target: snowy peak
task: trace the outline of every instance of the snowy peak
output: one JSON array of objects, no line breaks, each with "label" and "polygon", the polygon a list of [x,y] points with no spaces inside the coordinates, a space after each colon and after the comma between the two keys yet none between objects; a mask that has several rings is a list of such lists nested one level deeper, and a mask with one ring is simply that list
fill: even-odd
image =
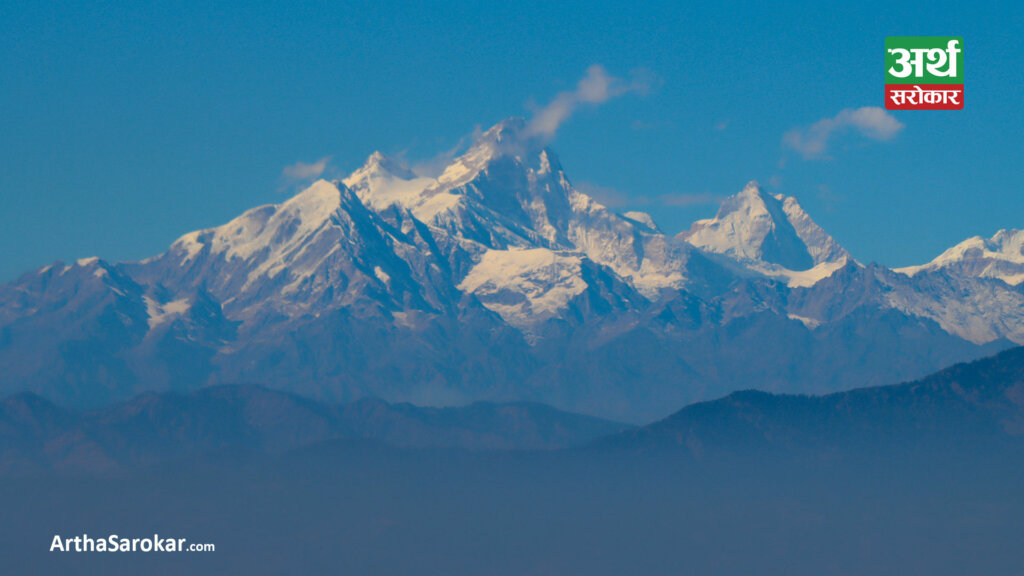
[{"label": "snowy peak", "polygon": [[[378,212],[396,204],[407,209],[424,222],[449,227],[453,219],[460,220],[468,212],[479,212],[472,207],[467,207],[467,201],[488,202],[482,193],[495,190],[490,185],[474,186],[474,182],[485,180],[492,182],[498,181],[515,189],[525,189],[530,172],[537,177],[561,172],[561,168],[553,154],[539,145],[539,141],[526,135],[526,122],[521,118],[511,118],[496,125],[478,137],[468,150],[453,160],[437,178],[419,177],[401,163],[378,152],[370,156],[365,165],[342,181],[346,186],[351,188],[369,208]],[[508,198],[504,195],[497,200],[499,205]]]},{"label": "snowy peak", "polygon": [[450,188],[461,186],[468,183],[493,163],[501,159],[514,160],[530,168],[544,172],[558,171],[560,168],[550,151],[544,149],[541,141],[528,133],[526,121],[522,118],[514,117],[500,122],[482,134],[468,150],[447,167],[438,180],[442,186]]},{"label": "snowy peak", "polygon": [[399,161],[388,157],[379,152],[375,152],[367,159],[366,164],[341,182],[358,196],[360,200],[373,210],[382,210],[396,204],[408,207],[418,205],[425,191],[437,182],[432,178],[419,177]]},{"label": "snowy peak", "polygon": [[789,196],[777,195],[773,197],[783,202],[783,210],[787,219],[810,254],[816,266],[828,263],[834,263],[851,259],[850,254],[833,238],[814,222],[800,205],[795,197]]},{"label": "snowy peak", "polygon": [[[418,178],[390,165],[379,155],[372,156],[365,166],[344,181],[370,209],[378,212],[397,204],[442,237],[455,239],[474,254],[516,248],[543,252],[491,255],[490,260],[506,257],[517,266],[495,266],[504,271],[539,266],[527,276],[540,279],[550,267],[542,259],[525,257],[551,253],[572,263],[582,254],[598,265],[606,266],[652,297],[662,288],[681,287],[685,281],[685,257],[678,258],[690,245],[663,236],[649,215],[637,212],[624,216],[616,215],[574,188],[566,177],[556,155],[528,132],[527,123],[519,117],[502,121],[478,137],[465,153],[454,159],[437,179]],[[523,310],[536,312],[546,307],[540,304]],[[579,267],[568,266],[563,269],[579,273]],[[541,293],[534,290],[526,290],[531,298]],[[479,269],[474,279],[484,277]]]},{"label": "snowy peak", "polygon": [[520,118],[512,118],[498,124],[479,136],[466,152],[453,160],[438,178],[418,177],[399,163],[378,154],[372,155],[365,165],[343,181],[372,210],[379,212],[396,205],[408,211],[419,220],[464,240],[476,241],[486,247],[523,246],[537,245],[566,247],[564,228],[569,206],[569,185],[554,154],[540,146],[540,142],[526,134],[526,122]]},{"label": "snowy peak", "polygon": [[105,286],[115,293],[123,296],[126,289],[132,288],[132,282],[118,271],[116,266],[98,257],[90,257],[77,259],[73,264],[67,265],[59,262],[39,270],[37,275],[41,276],[50,275],[55,275],[68,278],[82,289],[87,285],[98,286]]},{"label": "snowy peak", "polygon": [[285,244],[299,244],[313,232],[323,227],[342,206],[344,196],[351,196],[351,192],[324,180],[320,180],[280,205],[266,205],[249,210],[228,223],[216,228],[192,232],[181,237],[172,245],[172,249],[183,250],[190,259],[205,249],[214,254],[223,254],[227,260],[235,259],[246,260]]},{"label": "snowy peak", "polygon": [[360,183],[370,179],[390,176],[406,180],[415,179],[416,175],[406,166],[398,160],[391,158],[376,150],[368,158],[362,167],[344,180],[345,185],[352,189]]},{"label": "snowy peak", "polygon": [[308,311],[370,301],[391,307],[394,299],[409,297],[408,306],[423,306],[423,289],[409,280],[409,265],[396,252],[412,250],[411,239],[385,222],[363,204],[353,191],[345,186],[321,180],[282,204],[265,206],[251,210],[222,226],[187,234],[173,244],[170,251],[156,260],[152,279],[163,283],[203,288],[222,301],[233,312],[271,308],[288,315],[302,314]]},{"label": "snowy peak", "polygon": [[454,238],[474,252],[507,248],[542,249],[588,256],[595,264],[607,266],[651,297],[664,288],[681,287],[685,282],[686,252],[691,248],[688,244],[663,235],[649,215],[638,212],[618,216],[571,185],[556,155],[528,131],[526,121],[511,117],[481,134],[465,153],[454,159],[437,179],[414,178],[387,167],[381,159],[372,157],[365,167],[344,181],[372,210],[379,211],[393,205],[401,206],[440,235]]},{"label": "snowy peak", "polygon": [[534,155],[540,152],[542,148],[541,142],[528,133],[526,119],[519,117],[512,117],[498,123],[479,136],[462,157],[468,161],[472,159],[481,160],[485,162],[502,156],[521,157],[528,155]]},{"label": "snowy peak", "polygon": [[1024,282],[1024,230],[1009,229],[999,231],[990,238],[975,236],[964,241],[947,250],[928,264],[898,269],[896,271],[911,276],[923,271],[931,271],[944,270],[961,276],[981,278],[998,278],[1011,285],[1017,285]]},{"label": "snowy peak", "polygon": [[772,195],[762,191],[756,182],[751,182],[741,192],[726,199],[715,218],[695,222],[689,231],[681,233],[680,237],[692,244],[705,250],[726,255],[741,261],[757,263],[796,272],[808,271],[819,267],[841,265],[849,258],[849,254],[807,215],[795,198],[782,195]]}]

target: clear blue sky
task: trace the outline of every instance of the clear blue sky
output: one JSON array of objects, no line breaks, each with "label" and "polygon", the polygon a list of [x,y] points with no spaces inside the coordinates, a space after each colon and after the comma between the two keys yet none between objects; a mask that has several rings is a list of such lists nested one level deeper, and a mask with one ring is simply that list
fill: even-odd
[{"label": "clear blue sky", "polygon": [[[624,79],[639,70],[654,80],[647,94],[626,93],[599,106],[584,105],[561,127],[553,141],[571,180],[615,191],[622,208],[645,208],[670,233],[715,212],[714,199],[737,191],[752,178],[799,198],[811,215],[859,259],[895,266],[923,262],[965,237],[1024,225],[1024,110],[1021,93],[1024,82],[1024,9],[1021,2],[922,4],[866,0],[828,11],[806,4],[732,4],[555,2],[473,5],[342,3],[251,2],[227,7],[209,3],[3,2],[0,15],[0,281],[57,260],[96,255],[115,261],[154,256],[185,231],[221,224],[251,206],[283,200],[281,174],[285,166],[329,157],[338,174],[356,168],[374,149],[420,161],[455,145],[464,135],[513,115],[527,115],[576,83],[593,63]],[[852,108],[883,105],[883,38],[892,35],[957,35],[965,38],[965,111],[892,113],[904,128],[885,142],[838,130],[821,158],[806,159],[783,143],[783,135]]]}]

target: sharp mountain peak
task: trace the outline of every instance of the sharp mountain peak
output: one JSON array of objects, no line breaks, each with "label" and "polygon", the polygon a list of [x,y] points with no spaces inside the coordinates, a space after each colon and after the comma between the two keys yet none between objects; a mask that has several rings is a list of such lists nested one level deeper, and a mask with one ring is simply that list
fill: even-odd
[{"label": "sharp mountain peak", "polygon": [[755,181],[750,181],[742,191],[725,199],[715,217],[695,222],[689,230],[679,236],[694,245],[709,251],[727,255],[745,261],[760,262],[793,271],[806,271],[822,265],[833,265],[850,259],[850,254],[809,217],[795,197],[768,193]]}]

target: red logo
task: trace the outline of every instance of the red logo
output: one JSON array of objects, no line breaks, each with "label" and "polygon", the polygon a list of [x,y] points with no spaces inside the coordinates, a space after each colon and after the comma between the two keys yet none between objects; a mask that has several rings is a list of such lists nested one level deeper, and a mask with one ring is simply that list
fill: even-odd
[{"label": "red logo", "polygon": [[963,85],[943,84],[886,84],[885,107],[891,110],[958,110],[963,109]]}]

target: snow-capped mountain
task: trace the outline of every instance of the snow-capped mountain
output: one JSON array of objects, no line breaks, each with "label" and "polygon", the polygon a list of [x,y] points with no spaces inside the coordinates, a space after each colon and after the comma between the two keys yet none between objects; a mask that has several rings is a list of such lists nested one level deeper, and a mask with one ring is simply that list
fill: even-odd
[{"label": "snow-capped mountain", "polygon": [[1001,230],[989,239],[977,236],[970,238],[945,251],[928,264],[897,269],[896,271],[912,276],[923,271],[934,271],[943,270],[959,276],[978,278],[996,278],[1015,286],[1024,282],[1024,230]]},{"label": "snow-capped mountain", "polygon": [[377,210],[399,207],[446,236],[454,239],[472,251],[537,247],[584,256],[611,269],[648,296],[664,288],[680,288],[686,283],[685,266],[691,246],[665,238],[647,216],[624,217],[611,211],[571,185],[554,153],[523,136],[526,126],[522,119],[509,119],[486,131],[467,152],[454,160],[437,179],[419,178],[377,152],[343,184],[353,189],[365,203]]},{"label": "snow-capped mountain", "polygon": [[665,235],[645,213],[617,214],[573,186],[553,152],[528,136],[523,120],[512,119],[492,127],[436,177],[418,176],[396,160],[375,152],[360,169],[339,182],[318,181],[282,204],[258,207],[221,226],[184,234],[164,253],[141,262],[112,264],[96,259],[46,267],[0,288],[0,391],[31,390],[70,404],[97,405],[152,389],[186,389],[212,383],[258,383],[335,401],[371,396],[423,404],[458,404],[478,400],[536,400],[571,410],[632,421],[662,416],[689,402],[741,388],[818,392],[911,379],[958,360],[973,358],[1024,339],[1024,294],[1013,280],[1020,252],[1020,234],[1007,233],[917,270],[898,272],[857,262],[807,215],[794,198],[769,194],[753,183],[725,201],[718,215],[677,236]]},{"label": "snow-capped mountain", "polygon": [[808,286],[825,277],[852,260],[849,254],[808,216],[795,198],[765,193],[756,182],[750,182],[740,193],[726,199],[715,218],[695,222],[690,229],[678,236],[691,244],[708,251],[730,256],[767,275],[784,279],[792,286]]},{"label": "snow-capped mountain", "polygon": [[520,135],[526,128],[521,119],[509,119],[486,132],[467,152],[459,157],[437,178],[419,178],[393,160],[375,152],[361,169],[343,181],[369,206],[378,211],[403,210],[471,256],[473,264],[457,287],[480,297],[485,306],[501,315],[509,323],[525,329],[569,307],[571,297],[584,292],[583,270],[587,262],[605,267],[644,296],[655,296],[663,288],[680,288],[687,283],[686,267],[692,247],[661,235],[650,218],[621,216],[609,210],[570,185],[555,154]]},{"label": "snow-capped mountain", "polygon": [[[322,179],[284,203],[255,208],[220,227],[188,233],[173,243],[168,253],[129,267],[135,277],[179,288],[202,288],[221,300],[226,311],[244,319],[263,313],[282,314],[289,317],[316,312],[320,308],[360,305],[369,303],[393,310],[410,306],[420,309],[446,305],[450,295],[444,292],[451,279],[446,277],[446,266],[437,266],[436,258],[431,257],[430,243],[412,223],[390,222],[367,207],[351,189]],[[437,269],[435,274],[429,272],[432,263]]]},{"label": "snow-capped mountain", "polygon": [[897,269],[890,298],[892,305],[915,315],[934,319],[949,332],[978,343],[989,342],[999,338],[1006,338],[1017,343],[1024,343],[1024,286],[1024,230],[1000,230],[992,238],[972,237],[947,250],[928,264]]}]

